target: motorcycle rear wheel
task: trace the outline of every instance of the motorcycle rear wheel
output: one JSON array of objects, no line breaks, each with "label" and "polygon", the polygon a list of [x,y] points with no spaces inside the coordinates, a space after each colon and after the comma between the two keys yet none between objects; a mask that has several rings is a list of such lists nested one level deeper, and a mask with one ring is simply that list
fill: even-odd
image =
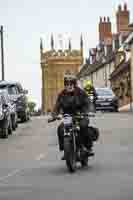
[{"label": "motorcycle rear wheel", "polygon": [[84,167],[88,166],[88,157],[83,160],[81,160],[81,166]]}]

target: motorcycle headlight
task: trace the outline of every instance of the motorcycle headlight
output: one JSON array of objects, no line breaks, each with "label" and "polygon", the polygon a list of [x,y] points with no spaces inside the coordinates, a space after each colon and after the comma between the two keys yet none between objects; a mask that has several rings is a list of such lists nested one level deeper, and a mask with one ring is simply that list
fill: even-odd
[{"label": "motorcycle headlight", "polygon": [[70,125],[72,122],[72,117],[70,116],[66,116],[68,117],[64,117],[64,125]]}]

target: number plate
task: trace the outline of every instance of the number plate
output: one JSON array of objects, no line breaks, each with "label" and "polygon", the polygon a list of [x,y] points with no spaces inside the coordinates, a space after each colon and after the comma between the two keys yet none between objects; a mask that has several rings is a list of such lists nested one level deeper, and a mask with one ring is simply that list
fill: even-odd
[{"label": "number plate", "polygon": [[109,103],[107,102],[103,103],[101,103],[102,106],[107,105],[109,105]]},{"label": "number plate", "polygon": [[64,125],[68,125],[72,123],[72,117],[70,116],[68,116],[64,118]]}]

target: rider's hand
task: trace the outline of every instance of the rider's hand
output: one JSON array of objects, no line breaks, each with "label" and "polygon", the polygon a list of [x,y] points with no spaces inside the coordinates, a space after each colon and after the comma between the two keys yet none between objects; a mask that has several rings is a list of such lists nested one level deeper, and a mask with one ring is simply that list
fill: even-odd
[{"label": "rider's hand", "polygon": [[56,120],[56,117],[52,115],[51,116],[48,120],[48,122],[51,122]]}]

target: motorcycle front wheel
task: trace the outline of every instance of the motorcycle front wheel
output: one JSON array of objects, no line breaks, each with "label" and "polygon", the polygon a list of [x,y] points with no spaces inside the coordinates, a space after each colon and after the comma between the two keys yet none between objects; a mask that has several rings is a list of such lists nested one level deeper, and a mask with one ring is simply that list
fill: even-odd
[{"label": "motorcycle front wheel", "polygon": [[67,167],[70,173],[71,172],[75,172],[76,168],[76,152],[75,154],[74,150],[71,138],[69,137],[65,137],[64,140],[64,151],[66,163]]}]

